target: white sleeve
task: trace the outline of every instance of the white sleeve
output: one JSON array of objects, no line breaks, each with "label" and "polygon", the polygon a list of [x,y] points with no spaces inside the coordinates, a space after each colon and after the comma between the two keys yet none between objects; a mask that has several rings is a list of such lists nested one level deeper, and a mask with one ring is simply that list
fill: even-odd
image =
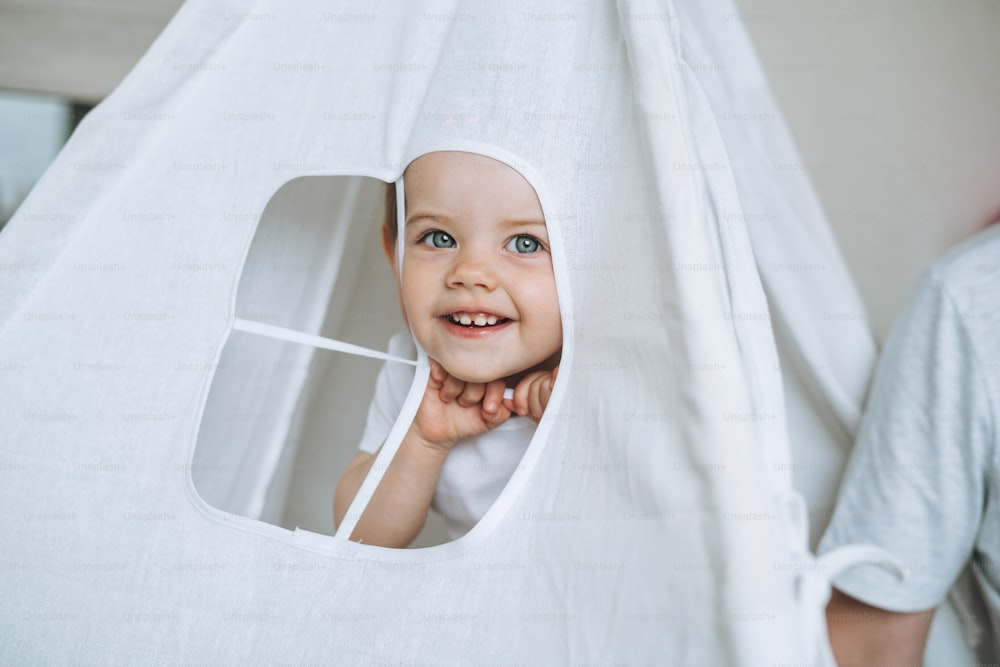
[{"label": "white sleeve", "polygon": [[960,315],[946,290],[930,271],[915,291],[891,331],[878,366],[859,436],[849,461],[832,520],[817,550],[822,553],[843,545],[861,543],[876,544],[895,556],[911,575],[904,582],[877,566],[857,565],[834,580],[835,586],[849,595],[877,607],[902,612],[923,610],[939,605],[971,555],[982,516],[988,468],[992,449],[993,429],[988,392],[975,349]]},{"label": "white sleeve", "polygon": [[[380,448],[396,420],[413,381],[414,369],[409,365],[386,360],[378,375],[373,397],[369,407],[365,428],[358,449],[370,453],[375,453]],[[409,333],[401,332],[390,338],[387,352],[392,355],[407,358],[415,358],[416,350]]]}]

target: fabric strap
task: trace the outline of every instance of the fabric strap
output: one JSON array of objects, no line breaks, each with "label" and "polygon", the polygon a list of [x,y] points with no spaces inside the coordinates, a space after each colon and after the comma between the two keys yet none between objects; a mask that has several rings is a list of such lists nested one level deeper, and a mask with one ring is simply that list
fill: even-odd
[{"label": "fabric strap", "polygon": [[308,345],[318,348],[348,353],[366,357],[402,363],[417,366],[417,361],[394,356],[375,350],[333,339],[309,334],[255,321],[235,317],[233,329],[289,342]]},{"label": "fabric strap", "polygon": [[836,667],[836,662],[830,649],[824,611],[830,597],[832,580],[843,571],[855,565],[864,564],[874,564],[889,570],[902,580],[908,579],[909,574],[892,555],[878,547],[870,545],[846,545],[817,557],[813,556],[808,547],[808,511],[802,495],[790,488],[779,494],[779,505],[785,516],[791,555],[797,564],[798,576],[796,592],[801,612],[802,640],[807,648],[813,645],[819,653],[816,664],[826,667]]}]

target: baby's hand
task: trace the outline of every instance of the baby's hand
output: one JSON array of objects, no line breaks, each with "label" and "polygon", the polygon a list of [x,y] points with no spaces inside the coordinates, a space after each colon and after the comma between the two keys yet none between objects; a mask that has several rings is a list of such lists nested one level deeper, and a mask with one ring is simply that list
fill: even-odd
[{"label": "baby's hand", "polygon": [[546,407],[558,372],[558,365],[551,371],[535,371],[524,376],[518,383],[514,390],[514,398],[505,400],[504,405],[511,411],[522,416],[528,416],[538,424]]},{"label": "baby's hand", "polygon": [[459,440],[481,434],[506,421],[512,413],[503,398],[505,384],[502,378],[488,383],[468,383],[453,377],[435,360],[430,359],[430,375],[427,388],[413,424],[416,434],[430,445],[448,449]]}]

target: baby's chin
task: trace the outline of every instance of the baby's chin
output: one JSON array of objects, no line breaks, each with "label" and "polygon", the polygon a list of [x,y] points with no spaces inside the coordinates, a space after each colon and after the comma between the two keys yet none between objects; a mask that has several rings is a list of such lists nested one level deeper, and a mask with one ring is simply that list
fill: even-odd
[{"label": "baby's chin", "polygon": [[486,384],[498,380],[506,380],[508,375],[497,377],[496,373],[484,373],[481,371],[462,369],[453,370],[446,368],[445,370],[453,377],[466,383],[479,384]]},{"label": "baby's chin", "polygon": [[453,363],[447,365],[436,359],[450,376],[467,383],[484,384],[499,380],[506,380],[510,377],[518,375],[520,371],[515,368],[506,368],[495,365],[488,366],[483,364],[465,363]]},{"label": "baby's chin", "polygon": [[509,387],[513,387],[526,374],[534,370],[539,370],[542,365],[548,366],[548,364],[538,363],[524,367],[517,366],[509,367],[485,367],[481,365],[452,364],[452,367],[445,366],[442,362],[442,367],[453,377],[466,383],[479,384],[486,384],[500,379]]}]

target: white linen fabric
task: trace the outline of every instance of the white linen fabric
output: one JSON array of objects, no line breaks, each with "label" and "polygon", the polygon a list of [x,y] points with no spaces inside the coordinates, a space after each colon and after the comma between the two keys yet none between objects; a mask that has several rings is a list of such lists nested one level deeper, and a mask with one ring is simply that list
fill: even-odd
[{"label": "white linen fabric", "polygon": [[[527,418],[514,415],[505,422],[483,434],[460,441],[453,446],[441,470],[431,507],[444,519],[449,539],[455,539],[465,534],[486,514],[519,464],[535,429],[535,423]],[[386,439],[401,410],[413,381],[414,369],[407,365],[387,361],[378,376],[359,450],[375,454]],[[391,337],[387,352],[395,357],[416,358],[416,348],[409,333],[401,332]]]},{"label": "white linen fabric", "polygon": [[[0,237],[0,266],[12,267],[0,293],[2,515],[5,555],[0,594],[18,606],[0,625],[0,661],[229,664],[266,663],[562,664],[830,664],[822,613],[830,565],[844,566],[846,551],[817,564],[808,551],[805,511],[791,484],[790,428],[800,452],[829,452],[823,467],[834,478],[854,428],[875,350],[858,301],[804,175],[769,167],[773,159],[796,159],[731,2],[534,2],[260,0],[189,0],[121,86],[88,116]],[[251,334],[240,322],[260,321],[312,335],[341,308],[330,287],[350,284],[359,271],[352,244],[378,202],[357,183],[332,193],[310,188],[299,176],[350,175],[397,181],[407,163],[433,149],[475,151],[516,167],[535,188],[547,220],[564,334],[559,382],[522,460],[486,515],[461,539],[424,549],[393,550],[265,523],[278,512],[305,406],[321,397],[306,377],[312,349]],[[428,371],[419,349],[413,385],[379,456],[389,457],[412,417]],[[262,215],[278,221],[253,251],[268,255],[265,263],[247,255]],[[825,503],[830,476],[816,474],[802,486]]]},{"label": "white linen fabric", "polygon": [[965,567],[971,563],[973,576],[989,614],[989,637],[1000,637],[1000,505],[997,420],[1000,415],[1000,279],[1000,229],[998,225],[976,235],[944,255],[927,271],[892,328],[879,364],[857,443],[846,472],[836,510],[819,548],[822,552],[855,542],[875,543],[895,555],[912,575],[902,582],[877,569],[862,564],[841,574],[834,583],[848,594],[875,606],[909,613],[939,606]]}]

